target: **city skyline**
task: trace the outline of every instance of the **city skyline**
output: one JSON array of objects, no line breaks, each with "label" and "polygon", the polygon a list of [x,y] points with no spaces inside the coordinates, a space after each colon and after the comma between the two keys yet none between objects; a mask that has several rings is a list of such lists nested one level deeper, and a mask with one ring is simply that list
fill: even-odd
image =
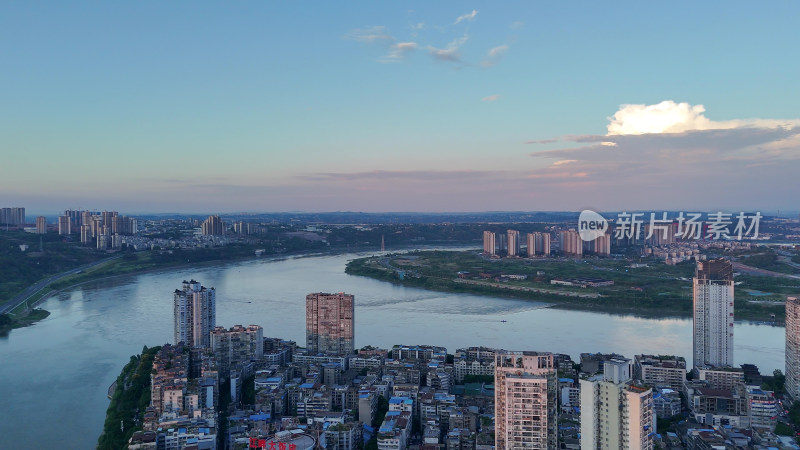
[{"label": "city skyline", "polygon": [[26,206],[33,215],[83,205],[137,212],[332,211],[517,211],[522,210],[721,209],[795,210],[798,188],[790,181],[800,166],[800,122],[795,85],[800,63],[788,57],[798,36],[794,21],[799,5],[782,1],[767,9],[746,3],[668,5],[597,5],[409,3],[393,5],[313,3],[314,14],[303,14],[293,5],[224,5],[148,4],[84,5],[53,3],[0,6],[1,48],[11,68],[0,75],[5,86],[0,141],[6,156],[0,175],[1,203]]}]

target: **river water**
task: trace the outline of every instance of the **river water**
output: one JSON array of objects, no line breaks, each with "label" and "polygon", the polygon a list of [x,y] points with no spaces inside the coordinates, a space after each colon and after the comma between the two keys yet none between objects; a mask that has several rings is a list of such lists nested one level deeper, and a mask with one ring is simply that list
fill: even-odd
[{"label": "river water", "polygon": [[[631,358],[640,353],[683,355],[691,365],[691,318],[646,318],[624,315],[554,309],[532,301],[432,292],[344,274],[346,261],[363,255],[350,254],[268,260],[264,259],[207,267],[179,269],[122,277],[83,285],[46,300],[41,306],[52,314],[34,326],[15,330],[0,339],[0,449],[47,447],[77,449],[93,448],[102,429],[108,401],[107,390],[131,355],[140,352],[143,345],[156,346],[172,340],[172,293],[184,279],[192,278],[217,289],[217,326],[258,324],[264,327],[264,335],[292,339],[303,345],[305,338],[305,294],[312,292],[345,292],[356,295],[355,336],[357,348],[368,344],[385,348],[397,344],[429,344],[445,346],[450,353],[460,347],[481,345],[516,350],[532,350],[568,353],[576,360],[581,352],[617,352]],[[784,366],[784,328],[737,322],[735,326],[735,363],[754,363],[766,374]]]}]

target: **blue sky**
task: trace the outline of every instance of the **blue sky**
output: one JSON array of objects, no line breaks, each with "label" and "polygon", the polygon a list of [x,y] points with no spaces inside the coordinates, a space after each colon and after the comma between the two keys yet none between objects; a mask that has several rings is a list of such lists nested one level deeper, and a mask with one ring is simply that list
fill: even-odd
[{"label": "blue sky", "polygon": [[[747,2],[652,3],[485,2],[280,2],[203,3],[193,2],[7,2],[0,5],[0,149],[0,203],[48,213],[71,207],[144,211],[212,212],[305,210],[420,211],[538,210],[694,208],[796,209],[800,122],[800,61],[797,57],[799,3],[774,1],[766,6]],[[708,194],[702,200],[693,194],[700,187]]]}]

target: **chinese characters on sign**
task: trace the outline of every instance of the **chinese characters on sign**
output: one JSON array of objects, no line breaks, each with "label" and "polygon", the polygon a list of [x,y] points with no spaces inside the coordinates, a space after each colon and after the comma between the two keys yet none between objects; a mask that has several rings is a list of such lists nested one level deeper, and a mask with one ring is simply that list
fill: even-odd
[{"label": "chinese characters on sign", "polygon": [[749,215],[743,212],[735,216],[729,213],[718,212],[707,214],[707,219],[702,221],[703,213],[688,213],[680,212],[676,218],[669,218],[667,212],[662,212],[660,216],[655,213],[649,213],[649,220],[645,217],[645,213],[634,213],[620,212],[617,217],[614,228],[614,238],[619,239],[637,239],[643,235],[642,226],[646,227],[645,239],[649,239],[658,233],[666,240],[670,232],[677,238],[682,239],[738,240],[747,239],[757,239],[759,232],[759,225],[762,217],[759,211]]},{"label": "chinese characters on sign", "polygon": [[283,442],[277,442],[270,440],[254,438],[250,438],[249,443],[249,448],[252,449],[277,450],[297,450],[296,444],[291,443],[287,444]]}]

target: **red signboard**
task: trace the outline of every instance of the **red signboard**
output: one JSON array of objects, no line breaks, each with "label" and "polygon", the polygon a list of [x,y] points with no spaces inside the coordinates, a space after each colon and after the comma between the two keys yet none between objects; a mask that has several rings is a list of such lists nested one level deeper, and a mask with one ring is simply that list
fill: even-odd
[{"label": "red signboard", "polygon": [[249,443],[249,448],[252,449],[275,450],[297,450],[296,444],[291,443],[287,444],[283,442],[276,442],[272,440],[261,439],[255,438],[250,438]]}]

